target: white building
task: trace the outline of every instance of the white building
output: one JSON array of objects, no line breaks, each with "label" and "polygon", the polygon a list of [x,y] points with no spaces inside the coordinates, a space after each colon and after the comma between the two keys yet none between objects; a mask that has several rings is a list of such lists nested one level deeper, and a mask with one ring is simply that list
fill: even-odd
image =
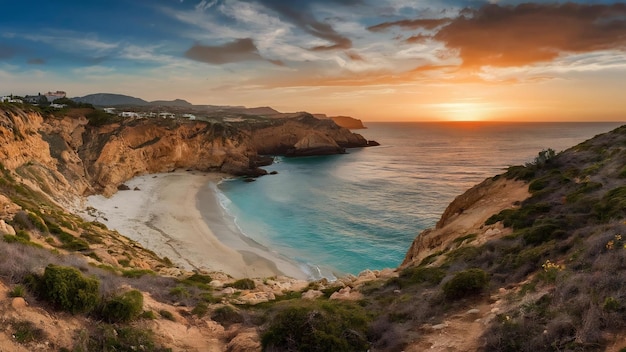
[{"label": "white building", "polygon": [[131,112],[125,111],[121,113],[120,114],[121,117],[132,118],[138,118],[139,116],[139,114],[135,112]]},{"label": "white building", "polygon": [[159,117],[166,118],[173,118],[171,119],[175,118],[175,115],[173,113],[165,112],[161,112],[163,113],[159,113]]},{"label": "white building", "polygon": [[4,96],[0,97],[0,102],[17,103],[22,103],[24,102],[20,99],[14,99],[13,97],[9,96]]},{"label": "white building", "polygon": [[190,120],[196,120],[196,116],[192,114],[183,114],[182,117],[187,118]]},{"label": "white building", "polygon": [[61,109],[67,106],[64,104],[50,104],[50,107],[56,109]]},{"label": "white building", "polygon": [[115,110],[117,109],[114,108],[104,108],[104,110],[103,108],[104,112],[111,114],[115,114]]}]

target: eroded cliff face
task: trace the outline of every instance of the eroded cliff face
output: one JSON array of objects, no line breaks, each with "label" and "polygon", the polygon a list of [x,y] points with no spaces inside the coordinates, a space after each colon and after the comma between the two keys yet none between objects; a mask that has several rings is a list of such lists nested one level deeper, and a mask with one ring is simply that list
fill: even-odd
[{"label": "eroded cliff face", "polygon": [[85,175],[82,162],[74,150],[82,144],[81,134],[87,122],[84,118],[71,121],[67,119],[58,120],[54,119],[45,121],[39,113],[12,108],[0,110],[0,161],[7,169],[14,170],[16,174],[20,176],[23,183],[43,191],[53,199],[62,203],[71,202],[75,195],[85,193],[90,187]]},{"label": "eroded cliff face", "polygon": [[490,178],[475,186],[456,198],[447,208],[435,228],[424,230],[416,237],[406,255],[401,267],[405,267],[419,264],[426,256],[448,249],[457,238],[470,235],[475,238],[473,244],[478,245],[483,243],[490,239],[504,236],[511,230],[503,228],[501,223],[485,226],[485,221],[491,216],[505,209],[518,207],[521,202],[529,197],[528,184],[523,181],[509,180],[503,177],[494,180]]},{"label": "eroded cliff face", "polygon": [[316,141],[315,145],[320,145],[322,138],[314,137],[313,134],[323,135],[326,140],[330,139],[342,148],[363,147],[368,146],[368,142],[361,135],[350,132],[348,129],[338,126],[331,120],[318,119],[309,114],[305,113],[296,118],[272,120],[271,125],[261,126],[250,129],[251,146],[261,154],[285,154],[292,149],[300,142],[299,146],[306,145],[308,140]]},{"label": "eroded cliff face", "polygon": [[232,174],[243,173],[250,168],[250,157],[256,155],[242,136],[221,126],[203,122],[160,120],[137,120],[124,124],[109,125],[96,129],[90,129],[83,134],[85,143],[79,151],[80,156],[87,166],[88,176],[96,191],[108,195],[114,193],[118,185],[137,175],[169,171],[179,168],[188,168],[204,171],[219,171]]},{"label": "eroded cliff face", "polygon": [[15,107],[0,109],[0,160],[8,169],[15,170],[29,182],[38,183],[38,187],[56,199],[69,201],[77,195],[101,193],[107,196],[115,193],[120,184],[137,175],[170,171],[178,168],[223,172],[228,174],[257,176],[265,172],[256,167],[268,163],[258,155],[270,154],[274,155],[297,151],[294,155],[307,155],[340,153],[347,147],[361,147],[369,145],[363,137],[338,126],[330,120],[319,120],[307,113],[295,118],[271,120],[262,123],[233,125],[199,121],[160,119],[139,119],[101,126],[90,126],[84,116],[76,113],[61,118],[50,116],[44,119],[38,112],[26,112]]}]

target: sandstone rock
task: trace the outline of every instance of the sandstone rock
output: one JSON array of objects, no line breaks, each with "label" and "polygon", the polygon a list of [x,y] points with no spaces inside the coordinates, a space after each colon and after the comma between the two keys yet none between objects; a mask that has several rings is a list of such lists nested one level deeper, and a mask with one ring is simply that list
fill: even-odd
[{"label": "sandstone rock", "polygon": [[228,344],[227,347],[227,352],[238,352],[261,351],[261,346],[260,341],[258,333],[255,329],[248,329],[239,332]]},{"label": "sandstone rock", "polygon": [[235,293],[237,291],[234,288],[230,287],[225,287],[221,292],[222,294],[227,295],[231,295]]},{"label": "sandstone rock", "polygon": [[323,296],[323,292],[318,290],[309,290],[302,294],[302,299],[314,300],[322,296]]},{"label": "sandstone rock", "polygon": [[11,306],[15,309],[21,309],[27,306],[28,306],[28,304],[23,297],[14,297],[11,302]]},{"label": "sandstone rock", "polygon": [[256,304],[270,301],[276,299],[274,294],[271,292],[255,292],[253,293],[249,293],[242,295],[238,298],[238,301],[244,304],[256,305]]},{"label": "sandstone rock", "polygon": [[216,288],[222,288],[224,285],[225,284],[221,281],[217,280],[212,280],[209,284],[211,287]]},{"label": "sandstone rock", "polygon": [[396,269],[386,268],[382,270],[381,270],[379,276],[378,274],[378,278],[383,279],[388,279],[393,277],[397,277],[399,275]]},{"label": "sandstone rock", "polygon": [[14,228],[10,225],[6,223],[5,222],[4,220],[0,220],[0,234],[2,234],[15,235],[16,233]]},{"label": "sandstone rock", "polygon": [[475,308],[473,309],[468,310],[465,314],[468,315],[475,315],[480,314],[480,310]]},{"label": "sandstone rock", "polygon": [[376,274],[374,271],[367,269],[359,273],[358,277],[359,279],[363,279],[372,280],[377,278]]},{"label": "sandstone rock", "polygon": [[331,300],[345,300],[354,301],[359,300],[363,298],[363,296],[360,292],[354,291],[356,292],[352,292],[350,287],[345,287],[340,290],[336,292],[333,293],[330,297]]},{"label": "sandstone rock", "polygon": [[491,228],[486,231],[485,232],[485,236],[490,237],[498,235],[502,233],[502,231],[500,229],[496,228]]}]

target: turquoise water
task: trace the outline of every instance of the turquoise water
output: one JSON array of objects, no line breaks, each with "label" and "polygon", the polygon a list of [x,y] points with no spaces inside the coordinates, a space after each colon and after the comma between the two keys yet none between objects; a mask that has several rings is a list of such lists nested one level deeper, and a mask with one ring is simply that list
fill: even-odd
[{"label": "turquoise water", "polygon": [[365,269],[395,268],[399,265],[416,235],[424,229],[434,226],[447,205],[458,195],[486,178],[503,172],[506,167],[531,161],[541,149],[551,148],[560,151],[621,125],[617,123],[402,123],[367,123],[368,129],[356,131],[369,139],[377,140],[382,146],[349,150],[349,154],[332,156],[299,158],[277,158],[274,165],[267,167],[267,171],[278,171],[277,175],[265,176],[250,184],[237,179],[223,182],[219,185],[221,205],[236,219],[237,225],[246,236],[299,263],[311,278],[331,278],[348,273],[356,274]]}]

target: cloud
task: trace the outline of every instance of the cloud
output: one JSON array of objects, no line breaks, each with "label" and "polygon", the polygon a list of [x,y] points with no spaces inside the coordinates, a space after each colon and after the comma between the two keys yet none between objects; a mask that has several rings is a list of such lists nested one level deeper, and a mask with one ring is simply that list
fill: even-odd
[{"label": "cloud", "polygon": [[[266,61],[260,54],[252,39],[248,38],[241,39],[238,39],[231,42],[220,45],[212,46],[208,46],[196,44],[185,52],[185,57],[193,60],[217,65],[245,61]],[[282,62],[276,60],[266,60],[272,63],[278,65],[283,65]]]},{"label": "cloud", "polygon": [[28,60],[27,63],[33,65],[42,65],[46,63],[46,61],[44,59],[40,58],[32,58]]},{"label": "cloud", "polygon": [[[315,51],[323,51],[339,49],[348,49],[352,47],[352,42],[349,38],[342,35],[335,31],[333,27],[327,23],[321,22],[316,19],[309,7],[309,2],[304,2],[277,0],[257,0],[255,1],[271,9],[277,13],[284,19],[294,24],[302,30],[309,34],[321,39],[328,41],[330,45],[319,45],[308,49]],[[360,3],[360,0],[350,0],[346,1],[326,1],[347,5],[352,5]]]},{"label": "cloud", "polygon": [[347,57],[354,61],[365,61],[365,59],[359,54],[353,51],[346,51],[346,53],[345,53]]},{"label": "cloud", "polygon": [[430,40],[432,40],[433,37],[431,36],[420,34],[409,37],[405,41],[406,43],[413,44],[420,44],[425,43]]},{"label": "cloud", "polygon": [[527,3],[516,6],[502,6],[495,4],[487,5],[473,11],[470,17],[461,16],[443,27],[434,35],[434,39],[443,42],[450,49],[457,51],[463,61],[462,67],[471,69],[485,66],[500,67],[520,66],[543,62],[550,62],[564,54],[582,53],[614,49],[626,52],[626,4],[594,5],[570,3],[562,4],[548,4]]},{"label": "cloud", "polygon": [[417,29],[421,28],[425,29],[430,30],[434,29],[442,25],[450,23],[452,20],[448,18],[443,18],[439,19],[424,19],[406,20],[402,20],[389,22],[385,22],[366,28],[370,31],[377,32],[385,30],[392,27],[401,27],[407,29]]}]

